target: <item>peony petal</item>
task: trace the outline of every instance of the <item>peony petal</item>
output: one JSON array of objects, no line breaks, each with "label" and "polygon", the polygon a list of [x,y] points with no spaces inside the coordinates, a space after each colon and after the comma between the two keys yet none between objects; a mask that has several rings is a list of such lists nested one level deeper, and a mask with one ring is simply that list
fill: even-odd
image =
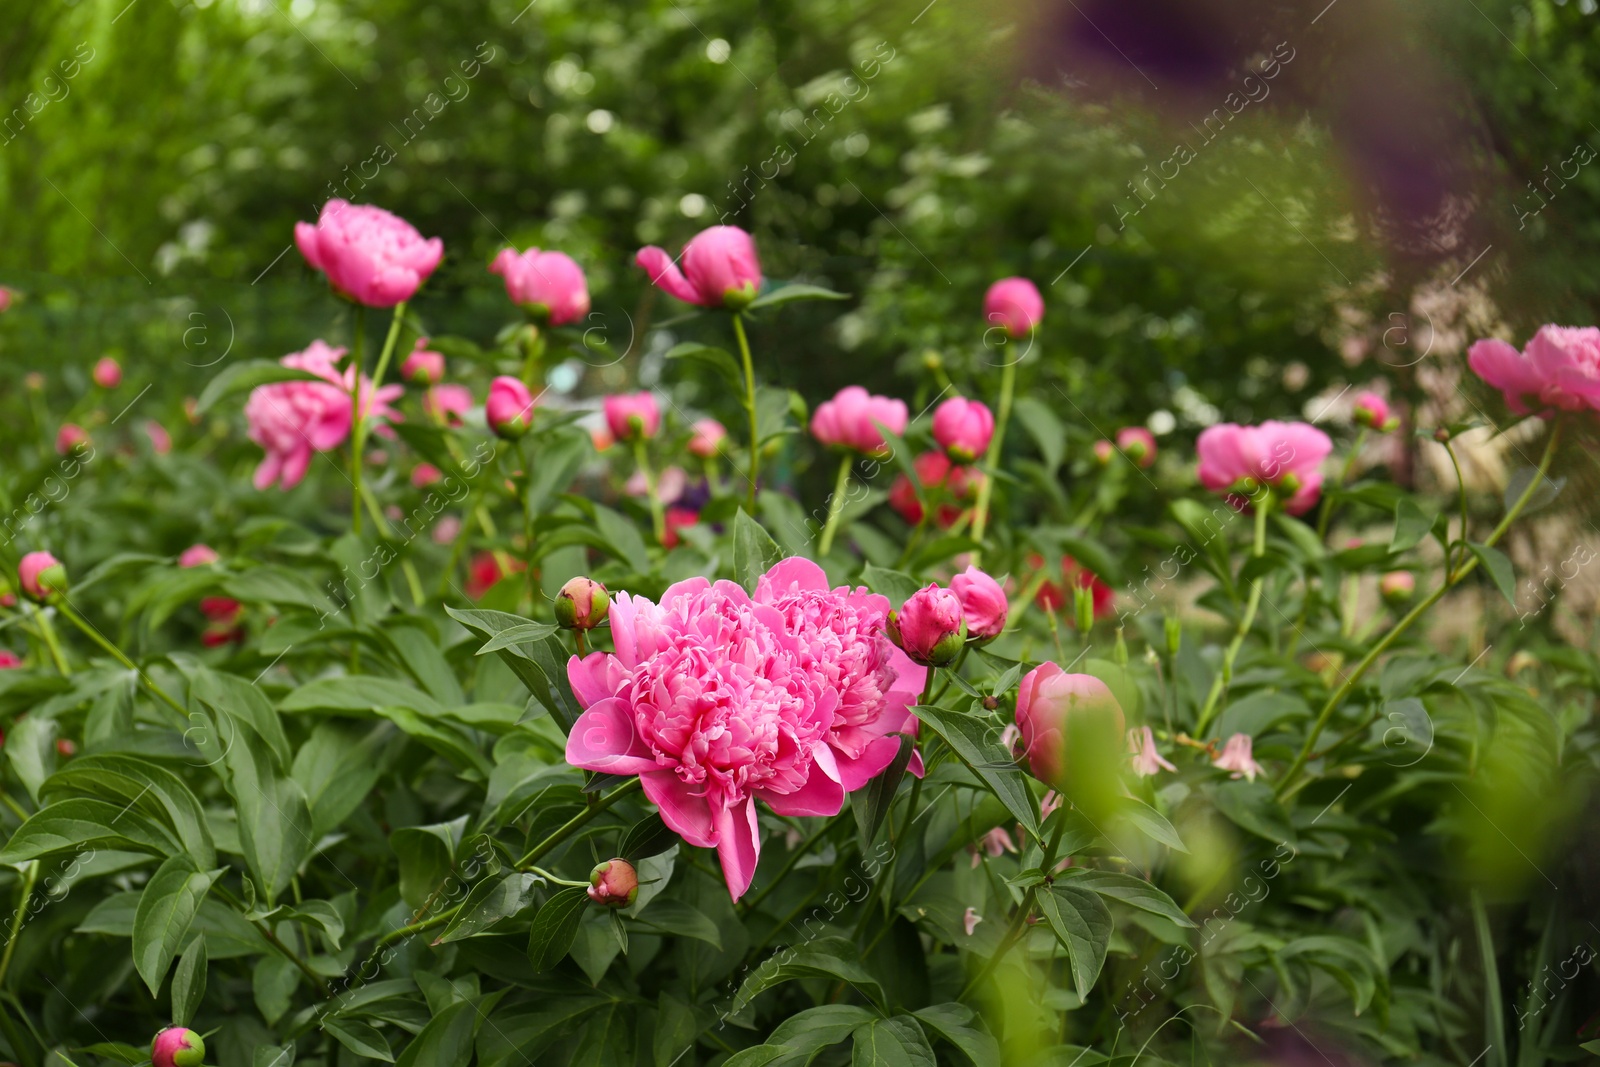
[{"label": "peony petal", "polygon": [[319,244],[319,234],[315,225],[297,221],[294,230],[294,239],[297,247],[310,266],[319,270],[325,270]]},{"label": "peony petal", "polygon": [[663,822],[689,844],[699,847],[715,847],[718,843],[718,829],[714,823],[705,797],[692,791],[691,787],[679,779],[673,771],[658,770],[641,775],[643,790],[647,798],[658,807]]},{"label": "peony petal", "polygon": [[752,799],[747,796],[738,802],[718,808],[713,814],[719,839],[717,846],[719,857],[732,899],[737,902],[748,889],[752,881],[759,858],[759,840],[756,816]]},{"label": "peony petal", "polygon": [[799,789],[787,794],[780,794],[767,790],[758,791],[760,798],[777,814],[789,816],[834,816],[842,810],[845,792],[840,779],[841,769],[836,765],[833,751],[826,744],[817,744],[813,750],[813,763],[806,783]]},{"label": "peony petal", "polygon": [[282,464],[282,458],[278,453],[268,452],[264,457],[254,473],[253,484],[257,490],[264,490],[271,486],[278,479]]},{"label": "peony petal", "polygon": [[803,557],[795,556],[782,560],[767,571],[758,581],[758,597],[766,601],[795,591],[826,591],[829,587],[825,572],[817,563]]},{"label": "peony petal", "polygon": [[578,701],[585,709],[616,695],[609,685],[608,661],[610,657],[602,651],[594,651],[584,658],[574,656],[569,659],[567,670],[569,683]]},{"label": "peony petal", "polygon": [[568,737],[565,756],[568,763],[579,768],[618,775],[645,774],[660,769],[649,749],[637,735],[629,708],[625,702],[616,698],[607,698],[596,703],[580,716]]},{"label": "peony petal", "polygon": [[312,453],[310,446],[304,444],[288,454],[283,461],[280,488],[286,491],[298,485],[303,479],[308,469]]},{"label": "peony petal", "polygon": [[649,245],[638,252],[635,259],[636,265],[646,270],[652,283],[664,291],[682,301],[700,306],[706,306],[699,293],[663,249]]}]

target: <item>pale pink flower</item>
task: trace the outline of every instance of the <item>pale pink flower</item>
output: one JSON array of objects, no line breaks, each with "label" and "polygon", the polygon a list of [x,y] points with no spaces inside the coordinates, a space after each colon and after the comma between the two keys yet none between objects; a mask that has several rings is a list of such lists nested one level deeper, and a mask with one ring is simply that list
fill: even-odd
[{"label": "pale pink flower", "polygon": [[470,388],[456,384],[442,384],[431,387],[425,395],[423,402],[424,411],[432,419],[452,425],[460,425],[465,414],[472,408],[474,401]]},{"label": "pale pink flower", "polygon": [[165,455],[171,452],[172,444],[172,438],[166,429],[158,422],[154,420],[146,420],[143,425],[143,429],[150,440],[152,449],[157,455]]},{"label": "pale pink flower", "polygon": [[1129,750],[1135,754],[1132,763],[1135,773],[1141,777],[1154,776],[1159,770],[1176,771],[1176,767],[1160,755],[1156,748],[1152,730],[1148,725],[1128,730]]},{"label": "pale pink flower", "polygon": [[412,469],[410,478],[411,484],[417,488],[425,488],[442,480],[443,475],[439,468],[430,463],[422,462]]},{"label": "pale pink flower", "polygon": [[811,419],[811,432],[818,441],[827,446],[851,450],[871,455],[881,455],[887,447],[882,434],[875,424],[880,424],[896,435],[904,434],[909,417],[904,401],[868,393],[863,387],[851,385],[841,389],[835,397],[818,405]]},{"label": "pale pink flower", "polygon": [[562,326],[582,318],[590,310],[590,297],[583,271],[576,262],[564,253],[531,248],[521,253],[507,247],[498,253],[487,270],[503,277],[509,299],[529,314],[554,326]]},{"label": "pale pink flower", "polygon": [[1120,450],[1134,463],[1141,468],[1149,468],[1155,461],[1158,452],[1154,436],[1147,428],[1139,426],[1131,426],[1118,429],[1116,436],[1116,447]]},{"label": "pale pink flower", "polygon": [[460,518],[454,515],[445,515],[438,520],[431,534],[432,539],[436,544],[443,545],[452,544],[461,531],[462,525]]},{"label": "pale pink flower", "polygon": [[[663,505],[675,503],[684,496],[688,484],[687,475],[683,468],[676,466],[669,466],[662,470],[657,479],[657,495]],[[636,471],[625,484],[625,490],[630,496],[645,497],[648,493],[648,483],[643,471]]]},{"label": "pale pink flower", "polygon": [[1212,762],[1215,767],[1231,772],[1230,777],[1234,779],[1244,777],[1253,782],[1256,776],[1263,772],[1259,764],[1254,761],[1252,754],[1252,740],[1249,734],[1235,733],[1225,742],[1223,753]]},{"label": "pale pink flower", "polygon": [[1005,853],[1017,854],[1018,849],[1010,834],[1005,828],[997,826],[986,833],[972,850],[972,867],[976,868],[981,861],[982,854],[986,854],[991,858],[996,858]]},{"label": "pale pink flower", "polygon": [[678,299],[699,306],[741,309],[753,301],[762,283],[762,273],[753,239],[746,231],[734,226],[714,226],[703,231],[688,242],[682,252],[682,271],[662,248],[651,246],[643,248],[636,255],[635,264],[646,270],[653,284]]},{"label": "pale pink flower", "polygon": [[1021,738],[1021,730],[1015,723],[1008,723],[1004,728],[1000,736],[1000,746],[1009,753],[1014,753],[1017,745]]},{"label": "pale pink flower", "polygon": [[728,435],[726,429],[717,419],[705,418],[694,422],[691,427],[692,435],[687,447],[689,452],[698,458],[707,459],[715,457]]},{"label": "pale pink flower", "polygon": [[443,258],[443,246],[439,238],[423,239],[413,226],[388,211],[371,205],[355,205],[335,198],[324,205],[316,224],[295,223],[295,243],[309,264],[326,275],[335,291],[357,302],[372,307],[390,307],[410,299]]},{"label": "pale pink flower", "polygon": [[984,921],[983,917],[977,912],[975,908],[968,906],[963,914],[963,925],[965,930],[966,936],[971,937],[977,925]]},{"label": "pale pink flower", "polygon": [[120,383],[122,379],[122,369],[118,361],[110,356],[103,356],[95,364],[92,370],[92,377],[95,384],[105,389],[115,389]]},{"label": "pale pink flower", "polygon": [[197,543],[184,550],[178,560],[178,565],[182,568],[191,568],[211,564],[217,562],[219,557],[215,550],[202,543]]},{"label": "pale pink flower", "polygon": [[1047,790],[1040,803],[1040,817],[1042,822],[1050,817],[1064,802],[1064,798],[1053,789]]},{"label": "pale pink flower", "polygon": [[1254,427],[1227,423],[1208,427],[1197,439],[1199,481],[1208,489],[1228,493],[1252,493],[1260,485],[1269,485],[1288,495],[1282,506],[1289,515],[1300,515],[1315,505],[1324,479],[1319,468],[1332,449],[1332,443],[1325,433],[1305,423],[1268,421]]},{"label": "pale pink flower", "polygon": [[90,438],[87,432],[79,425],[72,423],[66,423],[59,429],[55,446],[58,453],[62,455],[68,455],[81,446],[87,446],[90,442]]}]

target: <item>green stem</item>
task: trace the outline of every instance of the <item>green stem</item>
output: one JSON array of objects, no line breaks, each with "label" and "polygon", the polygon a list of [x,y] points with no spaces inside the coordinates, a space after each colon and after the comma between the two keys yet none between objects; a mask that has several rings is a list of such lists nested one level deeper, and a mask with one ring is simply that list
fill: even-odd
[{"label": "green stem", "polygon": [[35,607],[33,613],[38,632],[59,672],[64,677],[71,676],[71,670],[62,650],[49,617],[43,610]]},{"label": "green stem", "polygon": [[[325,978],[316,972],[292,949],[280,939],[267,922],[255,919],[252,924],[262,935],[264,939],[306,976],[318,990],[324,1000],[331,996],[331,990]],[[242,903],[223,887],[219,885],[214,888],[219,896],[243,916],[248,914]]]},{"label": "green stem", "polygon": [[353,490],[352,513],[352,530],[359,534],[362,526],[361,499],[362,474],[359,391],[361,378],[364,371],[364,332],[365,306],[356,303],[353,314],[353,333],[351,347],[351,367],[353,371],[353,383],[351,387],[352,417],[351,441],[352,447],[350,464]]},{"label": "green stem", "polygon": [[973,566],[981,566],[982,545],[986,529],[994,479],[1012,405],[1015,384],[1017,360],[1011,360],[1002,367],[1001,387],[994,432],[984,458],[983,479],[979,487],[972,528],[972,539],[980,545],[972,553]]},{"label": "green stem", "polygon": [[[1265,576],[1259,573],[1253,580],[1245,611],[1241,617],[1233,638],[1225,652],[1219,672],[1214,680],[1198,719],[1195,731],[1197,738],[1203,738],[1227,685],[1231,682],[1234,663],[1244,641],[1253,625],[1259,607]],[[1273,498],[1270,493],[1261,493],[1256,505],[1255,528],[1252,558],[1258,559],[1266,553],[1266,522]]]},{"label": "green stem", "polygon": [[[1480,558],[1468,549],[1462,562],[1453,572],[1448,571],[1442,584],[1396,623],[1362,658],[1323,705],[1300,751],[1285,773],[1276,790],[1280,797],[1286,795],[1306,764],[1317,741],[1336,710],[1382,654],[1424,614],[1448,592],[1476,569]],[[1493,548],[1524,509],[1544,480],[1554,456],[1562,426],[1558,422],[1552,429],[1535,475],[1483,544]],[[1463,529],[1461,538],[1465,542],[1467,532]]]},{"label": "green stem", "polygon": [[841,460],[833,493],[829,499],[829,508],[827,518],[818,542],[818,556],[827,557],[832,546],[839,518],[842,512],[843,501],[855,455],[847,452]]},{"label": "green stem", "polygon": [[595,817],[608,809],[618,801],[642,787],[642,780],[636,777],[612,790],[598,801],[573,817],[550,834],[517,862],[515,866],[519,870],[527,870],[532,863],[560,844]]},{"label": "green stem", "polygon": [[[1457,456],[1450,441],[1446,440],[1443,445],[1450,459],[1458,481],[1458,487],[1460,522],[1459,536],[1465,551],[1471,552],[1465,548],[1468,528],[1468,508],[1465,483]],[[1450,569],[1451,561],[1447,554],[1446,563],[1446,569]]]},{"label": "green stem", "polygon": [[748,480],[748,511],[754,518],[759,471],[760,451],[758,436],[759,430],[757,418],[755,380],[751,353],[740,312],[735,312],[732,317],[734,329],[740,350],[745,381],[745,394],[744,403],[749,421],[750,457],[747,474]]},{"label": "green stem", "polygon": [[35,860],[25,863],[17,907],[12,918],[10,933],[2,955],[0,955],[0,986],[3,986],[5,977],[8,971],[37,879],[39,868],[39,862]]},{"label": "green stem", "polygon": [[831,820],[823,822],[821,826],[805,839],[791,852],[778,872],[770,879],[765,887],[752,898],[738,906],[741,913],[747,915],[754,912],[765,899],[779,886],[801,858],[808,853],[823,836],[833,827]]},{"label": "green stem", "polygon": [[525,358],[522,379],[524,384],[531,389],[534,384],[537,365],[545,349],[545,338],[543,332],[538,330],[538,326],[529,326],[535,333],[525,342]]},{"label": "green stem", "polygon": [[64,598],[58,598],[54,606],[84,634],[127,669],[135,673],[151,693],[170,707],[188,723],[189,712],[159,686],[120,649],[103,636],[99,631],[80,616],[67,604]]},{"label": "green stem", "polygon": [[659,494],[656,476],[649,462],[645,439],[641,436],[633,441],[637,468],[644,477],[652,521],[653,532],[658,543],[664,545],[666,532],[663,509]]},{"label": "green stem", "polygon": [[[353,405],[352,424],[352,458],[353,480],[359,497],[361,488],[362,451],[366,438],[367,412],[363,410],[361,402],[361,366],[358,360],[355,364],[355,380],[352,390]],[[390,327],[371,382],[370,406],[376,406],[376,394],[381,385],[394,351],[404,316],[406,302],[402,301],[395,306]],[[353,528],[358,535],[361,531],[359,502],[353,513]],[[358,312],[358,338],[360,333]]]},{"label": "green stem", "polygon": [[[1003,958],[1021,937],[1037,896],[1038,886],[1028,889],[999,946],[977,975],[968,982],[958,997],[957,1001],[965,1001],[999,965]],[[1041,866],[1047,877],[1054,866],[1056,855],[1066,823],[1065,817],[1059,819],[1048,846],[1043,855]]]},{"label": "green stem", "polygon": [[[1285,658],[1293,658],[1308,620],[1311,605],[1310,584],[1308,579],[1301,606],[1286,648]],[[1359,455],[1368,429],[1363,426],[1359,431],[1334,486],[1340,488],[1347,484],[1355,462]],[[1332,494],[1324,490],[1316,530],[1318,542],[1323,542],[1330,524],[1334,503]]]},{"label": "green stem", "polygon": [[526,870],[553,883],[566,887],[587,888],[592,884],[588,881],[580,881],[565,879],[537,866],[530,866]]}]

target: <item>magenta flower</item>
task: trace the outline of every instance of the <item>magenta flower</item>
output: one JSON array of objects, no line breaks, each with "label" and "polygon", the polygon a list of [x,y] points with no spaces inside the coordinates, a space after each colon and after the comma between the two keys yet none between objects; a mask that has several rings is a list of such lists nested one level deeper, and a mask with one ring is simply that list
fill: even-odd
[{"label": "magenta flower", "polygon": [[204,1062],[205,1046],[201,1036],[193,1031],[182,1027],[168,1027],[159,1032],[152,1043],[150,1056],[152,1067],[199,1067]]},{"label": "magenta flower", "polygon": [[1251,736],[1243,733],[1235,733],[1225,742],[1223,753],[1213,761],[1213,765],[1220,769],[1231,772],[1230,777],[1234,779],[1244,777],[1253,782],[1258,774],[1263,773],[1262,768],[1253,758]]},{"label": "magenta flower", "polygon": [[1197,443],[1199,481],[1209,489],[1220,492],[1253,494],[1260,485],[1272,486],[1283,495],[1285,512],[1300,516],[1317,502],[1323,480],[1319,468],[1333,448],[1327,434],[1305,423],[1268,421],[1256,426],[1241,426],[1229,423],[1210,426],[1200,434]]},{"label": "magenta flower", "polygon": [[390,307],[410,299],[443,258],[443,245],[439,238],[423,239],[416,229],[401,218],[381,208],[334,199],[325,203],[316,224],[295,223],[295,242],[310,266],[324,273],[337,293],[369,307]]},{"label": "magenta flower", "polygon": [[1352,405],[1352,417],[1357,424],[1382,432],[1386,432],[1398,426],[1399,420],[1393,417],[1386,401],[1374,392],[1363,392],[1356,397]]},{"label": "magenta flower", "polygon": [[971,565],[950,580],[950,588],[960,600],[965,618],[968,638],[985,642],[998,636],[1004,629],[1008,613],[1008,603],[1003,589],[993,577]]},{"label": "magenta flower", "polygon": [[1153,776],[1163,769],[1170,772],[1178,769],[1161,755],[1155,746],[1153,732],[1149,726],[1135,727],[1128,731],[1129,748],[1134,754],[1132,765],[1136,774],[1143,777]]},{"label": "magenta flower", "polygon": [[1527,415],[1536,409],[1574,411],[1587,407],[1600,410],[1600,329],[1593,327],[1564,327],[1548,325],[1541,327],[1522,353],[1504,341],[1490,338],[1474,342],[1468,353],[1469,368],[1488,384],[1501,391],[1508,407],[1516,414]]},{"label": "magenta flower", "polygon": [[1157,447],[1153,434],[1145,427],[1131,426],[1118,429],[1116,436],[1116,447],[1120,450],[1134,463],[1141,468],[1148,468],[1156,461]]},{"label": "magenta flower", "polygon": [[487,270],[503,277],[509,298],[531,316],[555,326],[562,326],[582,318],[590,310],[590,298],[584,274],[578,264],[564,253],[531,248],[521,253],[507,247],[498,253]]},{"label": "magenta flower", "polygon": [[995,429],[995,419],[989,408],[980,401],[956,397],[951,397],[940,404],[935,411],[932,423],[932,433],[935,440],[956,463],[971,463],[987,451]]},{"label": "magenta flower", "polygon": [[812,416],[811,431],[814,437],[825,446],[856,451],[869,455],[882,455],[888,449],[876,422],[897,435],[903,434],[910,417],[904,401],[868,393],[863,387],[851,385],[841,389],[834,398],[819,404]]},{"label": "magenta flower", "polygon": [[659,407],[653,395],[648,390],[629,394],[613,394],[604,399],[604,417],[614,438],[619,441],[630,442],[638,439],[649,440],[659,432],[661,418]]},{"label": "magenta flower", "polygon": [[64,593],[67,589],[67,575],[63,564],[48,551],[34,551],[23,556],[19,562],[18,571],[18,586],[25,596],[34,601],[43,602],[55,593]]},{"label": "magenta flower", "polygon": [[444,377],[446,367],[445,358],[442,354],[426,349],[429,339],[425,337],[418,337],[415,342],[414,349],[406,358],[402,366],[402,377],[413,384],[424,386],[431,386],[439,383]]},{"label": "magenta flower", "polygon": [[1111,737],[1118,746],[1126,728],[1122,710],[1104,682],[1088,674],[1068,674],[1058,664],[1046,661],[1023,677],[1018,692],[1015,720],[1020,729],[1031,774],[1059,790],[1068,791],[1068,738],[1080,743]]},{"label": "magenta flower", "polygon": [[535,401],[527,387],[520,379],[509,376],[499,376],[492,381],[485,407],[486,422],[497,435],[507,439],[516,439],[524,435],[530,427],[533,408]]},{"label": "magenta flower", "polygon": [[760,853],[754,800],[783,815],[833,815],[841,809],[845,794],[884,769],[899,749],[893,734],[915,728],[907,709],[925,679],[906,662],[903,675],[881,631],[888,601],[863,591],[829,590],[820,567],[791,558],[764,575],[754,600],[735,584],[695,578],[669,586],[658,604],[623,592],[609,609],[615,651],[569,660],[569,681],[585,710],[569,736],[566,757],[573,766],[613,774],[638,776],[665,823],[692,845],[717,848],[731,895],[737,900],[748,888]]},{"label": "magenta flower", "polygon": [[889,636],[915,663],[934,667],[950,665],[959,653],[968,636],[963,602],[956,593],[932,583],[912,595],[901,608],[890,614],[888,621]]},{"label": "magenta flower", "polygon": [[635,263],[648,272],[652,284],[680,300],[700,306],[740,310],[754,300],[762,283],[762,272],[753,239],[746,231],[734,226],[714,226],[703,231],[688,242],[683,251],[681,271],[663,249],[653,246],[644,247],[636,255]]},{"label": "magenta flower", "polygon": [[727,430],[718,420],[705,418],[694,422],[691,427],[692,435],[687,447],[689,452],[698,458],[707,459],[714,457],[727,437]]},{"label": "magenta flower", "polygon": [[122,368],[115,358],[108,356],[104,356],[96,362],[92,370],[92,378],[96,385],[105,389],[114,389],[119,385],[122,379]]},{"label": "magenta flower", "polygon": [[1042,297],[1033,282],[1023,277],[1009,277],[993,283],[986,293],[984,304],[984,319],[990,326],[1002,328],[1014,340],[1031,334],[1042,320],[1044,309]]}]

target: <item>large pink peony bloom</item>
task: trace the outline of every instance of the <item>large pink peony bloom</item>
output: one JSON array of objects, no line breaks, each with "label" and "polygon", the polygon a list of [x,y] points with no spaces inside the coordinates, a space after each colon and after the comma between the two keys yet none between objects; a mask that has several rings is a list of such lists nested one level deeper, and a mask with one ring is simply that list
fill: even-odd
[{"label": "large pink peony bloom", "polygon": [[438,265],[444,252],[440,238],[424,239],[411,224],[384,209],[333,199],[324,205],[316,224],[295,223],[295,243],[309,264],[326,275],[337,292],[370,307],[391,307],[409,299]]},{"label": "large pink peony bloom", "polygon": [[752,237],[744,230],[731,226],[713,226],[699,233],[687,243],[682,254],[682,270],[660,247],[648,246],[637,252],[635,263],[648,273],[652,284],[680,300],[698,306],[742,309],[754,300],[762,284],[760,263]]},{"label": "large pink peony bloom", "polygon": [[[259,386],[251,392],[245,408],[250,438],[267,452],[253,477],[256,489],[264,489],[281,480],[282,489],[291,489],[304,478],[313,452],[338,448],[349,435],[352,423],[352,392],[356,371],[349,367],[341,374],[336,365],[346,352],[316,339],[305,351],[282,357],[281,364],[315,374],[323,381],[294,380]],[[371,379],[361,376],[360,412],[367,419],[399,419],[388,403],[403,395],[404,387],[394,384],[374,390]]]},{"label": "large pink peony bloom", "polygon": [[1228,423],[1210,426],[1197,439],[1199,481],[1210,490],[1228,492],[1251,490],[1239,484],[1250,479],[1288,493],[1283,506],[1287,513],[1299,516],[1311,508],[1319,498],[1323,477],[1319,469],[1333,448],[1327,434],[1305,423],[1268,421],[1254,427]]},{"label": "large pink peony bloom", "polygon": [[567,740],[567,762],[588,770],[641,777],[646,796],[659,807],[664,822],[693,846],[716,848],[733,898],[748,890],[760,854],[754,799],[785,815],[832,815],[841,810],[846,790],[858,788],[892,761],[899,743],[886,735],[915,725],[907,709],[924,681],[921,671],[897,660],[881,630],[888,600],[862,592],[829,591],[822,571],[810,562],[791,558],[764,575],[755,599],[731,582],[695,578],[669,587],[659,604],[623,593],[609,611],[616,654],[599,652],[569,661],[569,680],[585,710]]},{"label": "large pink peony bloom", "polygon": [[1587,407],[1600,409],[1600,328],[1546,325],[1540,328],[1521,353],[1504,341],[1490,338],[1475,342],[1468,351],[1469,367],[1488,384],[1501,391],[1508,406],[1515,414],[1530,414],[1536,409],[1574,411]]},{"label": "large pink peony bloom", "polygon": [[521,253],[507,247],[501,250],[489,266],[488,271],[503,276],[509,298],[522,309],[554,326],[562,326],[582,318],[590,310],[590,297],[583,271],[576,262],[564,253],[531,248]]}]

